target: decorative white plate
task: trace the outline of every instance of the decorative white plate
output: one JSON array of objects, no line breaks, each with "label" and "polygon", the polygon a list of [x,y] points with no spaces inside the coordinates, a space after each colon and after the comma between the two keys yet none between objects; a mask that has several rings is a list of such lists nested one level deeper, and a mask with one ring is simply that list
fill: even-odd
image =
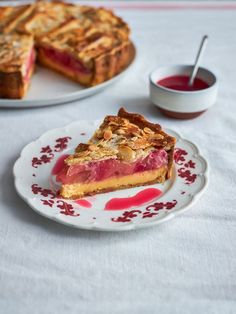
[{"label": "decorative white plate", "polygon": [[[131,230],[151,226],[168,220],[188,209],[199,197],[207,186],[207,161],[201,156],[197,147],[189,141],[184,139],[175,132],[171,130],[166,131],[176,137],[177,141],[174,158],[174,169],[172,177],[163,184],[155,184],[150,186],[134,188],[101,194],[86,198],[78,201],[72,200],[65,200],[57,196],[53,189],[51,172],[55,164],[59,165],[58,158],[63,159],[62,155],[70,154],[79,143],[87,141],[100,123],[98,122],[78,121],[61,128],[52,130],[44,134],[37,140],[29,144],[22,150],[20,158],[16,162],[14,166],[15,187],[19,195],[38,213],[49,218],[64,224],[83,229],[107,231],[116,231]],[[161,196],[152,199],[141,205],[129,207],[130,199],[145,192],[147,188],[155,192],[157,188],[162,192]],[[114,210],[107,210],[107,204],[111,204],[117,198],[127,198],[123,203],[123,208]]]},{"label": "decorative white plate", "polygon": [[31,85],[27,94],[24,99],[4,99],[0,98],[0,108],[26,108],[47,106],[52,105],[56,105],[73,101],[88,97],[93,95],[105,89],[118,80],[131,68],[134,63],[134,60],[128,67],[119,74],[107,81],[96,86],[91,87],[87,88],[80,85],[79,84],[68,79],[62,75],[58,74],[54,71],[37,65],[36,70],[32,77]]}]

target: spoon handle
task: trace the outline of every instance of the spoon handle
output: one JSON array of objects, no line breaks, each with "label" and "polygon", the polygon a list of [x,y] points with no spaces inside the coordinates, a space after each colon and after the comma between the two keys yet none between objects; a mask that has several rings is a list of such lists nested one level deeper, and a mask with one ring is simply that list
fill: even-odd
[{"label": "spoon handle", "polygon": [[198,52],[196,57],[193,69],[191,74],[190,79],[188,83],[189,86],[192,86],[196,75],[198,70],[200,61],[207,44],[208,40],[208,36],[206,35],[204,36],[203,36]]}]

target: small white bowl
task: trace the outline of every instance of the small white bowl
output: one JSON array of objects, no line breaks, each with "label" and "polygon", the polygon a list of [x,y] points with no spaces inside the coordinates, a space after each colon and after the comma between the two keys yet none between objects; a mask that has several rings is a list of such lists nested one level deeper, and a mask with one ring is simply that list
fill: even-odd
[{"label": "small white bowl", "polygon": [[184,119],[188,119],[197,117],[209,108],[215,103],[217,95],[218,88],[218,84],[216,76],[210,71],[204,68],[200,67],[196,77],[206,82],[210,86],[204,89],[193,91],[181,91],[168,88],[158,84],[159,81],[165,78],[178,75],[190,76],[193,66],[191,65],[173,65],[161,67],[153,71],[150,75],[150,97],[152,102],[160,109],[162,113],[168,116],[173,118]]}]

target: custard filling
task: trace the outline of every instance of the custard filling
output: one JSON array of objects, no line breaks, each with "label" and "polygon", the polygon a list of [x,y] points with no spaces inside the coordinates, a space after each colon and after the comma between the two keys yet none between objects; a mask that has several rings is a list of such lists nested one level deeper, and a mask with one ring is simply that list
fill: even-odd
[{"label": "custard filling", "polygon": [[66,198],[80,197],[84,195],[96,192],[97,193],[106,191],[110,191],[118,189],[126,188],[130,186],[137,186],[151,183],[155,181],[160,183],[164,182],[167,169],[167,167],[165,166],[158,169],[149,171],[145,171],[131,175],[127,175],[122,177],[114,178],[114,177],[106,179],[106,180],[83,184],[79,183],[69,184],[63,185],[61,191],[61,195]]}]

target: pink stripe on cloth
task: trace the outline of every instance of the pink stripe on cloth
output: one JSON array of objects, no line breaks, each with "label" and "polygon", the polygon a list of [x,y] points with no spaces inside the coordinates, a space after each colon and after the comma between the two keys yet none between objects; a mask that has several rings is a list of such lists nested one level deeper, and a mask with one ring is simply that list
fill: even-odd
[{"label": "pink stripe on cloth", "polygon": [[[236,10],[236,3],[229,1],[230,2],[219,3],[218,1],[206,3],[196,1],[191,3],[187,2],[177,2],[165,3],[164,1],[156,2],[147,1],[145,2],[133,1],[135,2],[119,1],[93,1],[89,1],[69,0],[63,0],[66,2],[82,4],[97,6],[101,6],[108,7],[112,9],[136,10]],[[30,3],[34,1],[27,0],[3,1],[0,0],[0,6],[9,5],[16,5]]]},{"label": "pink stripe on cloth", "polygon": [[[133,2],[125,1],[89,1],[89,6],[90,5],[108,7],[112,9],[137,10],[236,10],[236,3],[230,1],[228,2],[220,3],[216,1],[205,3],[198,1],[194,1],[190,3],[188,2],[173,2],[167,3],[163,1],[154,2],[152,1],[131,1]],[[84,4],[88,4],[86,1],[82,1],[70,0],[69,2]]]},{"label": "pink stripe on cloth", "polygon": [[214,3],[206,4],[201,3],[185,4],[177,4],[169,3],[171,4],[151,3],[106,3],[106,7],[108,6],[111,8],[115,9],[134,10],[236,10],[236,3],[234,4],[230,3],[230,4],[225,3],[225,4]]}]

